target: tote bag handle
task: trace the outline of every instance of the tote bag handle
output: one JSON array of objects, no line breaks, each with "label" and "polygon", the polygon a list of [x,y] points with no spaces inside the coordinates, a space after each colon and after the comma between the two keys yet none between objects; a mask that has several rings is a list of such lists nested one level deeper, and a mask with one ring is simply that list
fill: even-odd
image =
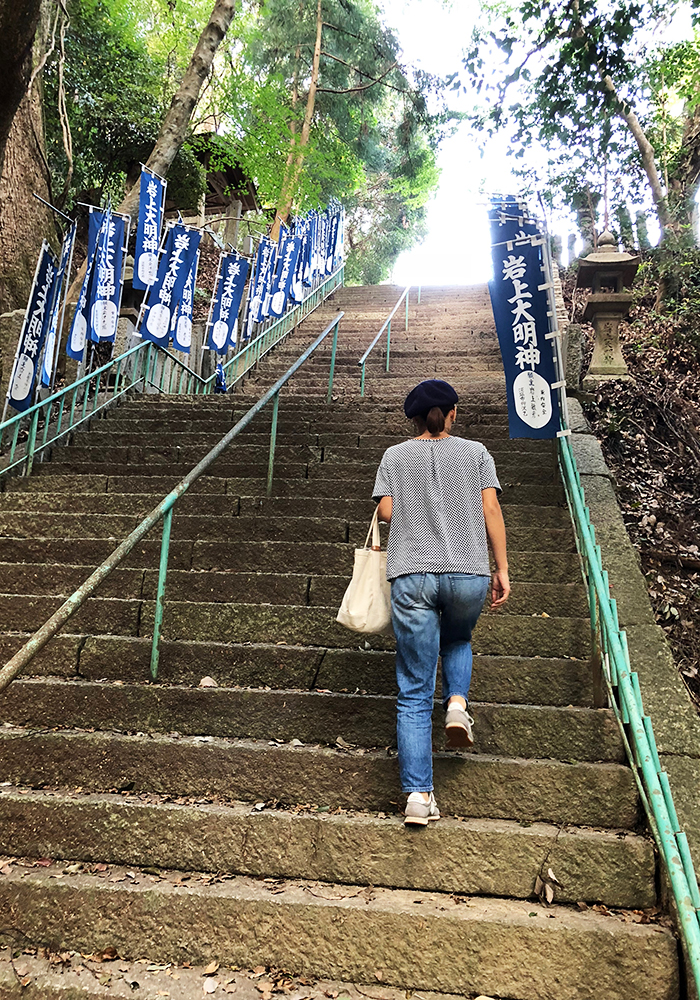
[{"label": "tote bag handle", "polygon": [[365,541],[364,548],[369,548],[370,536],[372,537],[372,544],[371,549],[374,551],[381,551],[381,545],[380,532],[378,518],[378,506],[375,510]]}]

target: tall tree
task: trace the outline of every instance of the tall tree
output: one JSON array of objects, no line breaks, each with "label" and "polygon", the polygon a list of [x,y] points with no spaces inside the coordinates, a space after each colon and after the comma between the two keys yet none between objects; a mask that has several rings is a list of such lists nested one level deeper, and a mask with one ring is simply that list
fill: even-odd
[{"label": "tall tree", "polygon": [[[641,69],[651,38],[679,3],[644,0],[631,4],[623,0],[603,4],[597,0],[526,0],[515,10],[482,4],[488,20],[476,31],[472,47],[465,60],[466,69],[483,93],[489,93],[492,104],[479,121],[486,128],[515,127],[515,140],[527,145],[534,137],[547,148],[575,144],[596,130],[603,141],[614,130],[613,119],[623,123],[636,151],[637,162],[645,178],[663,235],[672,231],[673,219],[658,157],[649,126],[645,90],[647,81]],[[601,162],[608,152],[602,141],[599,151]],[[494,62],[500,62],[500,71],[494,72]],[[514,87],[520,88],[517,97],[511,93]]]},{"label": "tall tree", "polygon": [[284,0],[265,0],[256,30],[244,53],[244,62],[254,74],[285,88],[277,93],[286,111],[285,159],[275,200],[274,237],[294,207],[304,204],[309,176],[319,170],[319,155],[337,137],[336,162],[345,166],[348,154],[366,169],[375,155],[377,134],[392,119],[397,122],[397,135],[403,130],[407,146],[418,131],[434,144],[438,143],[438,116],[428,114],[428,93],[441,97],[443,82],[401,66],[399,45],[393,33],[382,24],[376,5],[369,0],[298,0],[291,4]]},{"label": "tall tree", "polygon": [[[22,92],[3,143],[3,168],[0,182],[0,312],[25,307],[42,238],[54,235],[51,213],[32,197],[35,192],[48,200],[51,194],[50,175],[46,158],[42,110],[42,87],[40,78],[35,78],[30,93],[29,84],[35,67],[39,67],[51,43],[52,29],[56,30],[56,7],[48,0],[44,0],[32,42],[20,62],[22,85],[13,89],[15,97]],[[25,12],[34,5],[6,3],[0,9],[12,7]],[[13,52],[3,45],[3,59],[10,63]],[[32,32],[25,22],[25,39]]]},{"label": "tall tree", "polygon": [[3,41],[0,51],[0,175],[2,174],[6,147],[12,125],[20,104],[27,93],[33,68],[34,41],[39,23],[42,0],[27,0],[21,3],[16,0],[0,0],[0,36]]}]

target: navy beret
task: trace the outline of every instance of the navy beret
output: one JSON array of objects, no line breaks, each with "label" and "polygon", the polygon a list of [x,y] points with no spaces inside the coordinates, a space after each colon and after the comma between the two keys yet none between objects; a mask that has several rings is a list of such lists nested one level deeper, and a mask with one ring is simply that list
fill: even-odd
[{"label": "navy beret", "polygon": [[458,395],[452,386],[443,380],[435,379],[429,379],[418,384],[407,396],[404,405],[404,412],[409,419],[418,416],[424,416],[434,407],[439,407],[447,412],[455,406],[458,401]]}]

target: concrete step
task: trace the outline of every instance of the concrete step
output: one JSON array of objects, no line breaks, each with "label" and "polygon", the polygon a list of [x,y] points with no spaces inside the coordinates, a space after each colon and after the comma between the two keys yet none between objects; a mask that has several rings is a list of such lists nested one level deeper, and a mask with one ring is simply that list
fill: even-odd
[{"label": "concrete step", "polygon": [[[290,741],[296,738],[305,744],[334,745],[338,738],[353,746],[368,748],[394,746],[396,726],[395,699],[389,696],[239,688],[198,688],[141,684],[39,679],[17,680],[0,697],[4,722],[27,728],[83,729],[124,732],[175,732],[185,736],[211,736],[239,739]],[[626,756],[616,721],[611,711],[600,709],[488,704],[474,701],[470,706],[475,719],[473,752],[495,756],[622,763]],[[433,718],[434,748],[444,748],[443,711],[437,703]]]},{"label": "concrete step", "polygon": [[[224,686],[287,688],[394,695],[396,691],[393,653],[360,649],[327,649],[297,645],[174,641],[162,640],[158,675],[160,683],[198,685],[203,676],[214,674],[215,681]],[[471,695],[477,701],[501,703],[591,707],[593,703],[590,666],[586,660],[571,658],[492,656],[475,654]],[[151,642],[149,638],[60,634],[32,660],[30,672],[34,675],[141,683],[150,677]],[[0,656],[9,659],[30,637],[28,633],[10,633],[0,636]],[[440,693],[440,672],[438,667],[437,697]]]},{"label": "concrete step", "polygon": [[184,883],[174,874],[157,884],[133,879],[115,883],[91,874],[64,875],[61,867],[12,873],[0,882],[0,905],[22,940],[49,944],[58,951],[72,946],[87,954],[113,947],[127,960],[146,953],[153,962],[207,962],[213,957],[224,963],[253,965],[263,953],[271,965],[367,983],[379,971],[382,983],[412,990],[439,989],[541,1000],[577,1000],[605,996],[622,1000],[677,1000],[679,993],[677,945],[672,933],[662,926],[623,922],[613,916],[589,910],[583,913],[559,905],[548,910],[529,902],[468,897],[466,906],[443,894],[376,888],[370,895],[351,885],[344,891],[330,885],[303,882],[274,887],[242,875],[213,885]]},{"label": "concrete step", "polygon": [[291,878],[451,893],[458,870],[460,893],[530,899],[545,857],[561,885],[555,889],[556,903],[601,903],[609,907],[644,908],[655,905],[655,862],[652,842],[631,834],[575,828],[569,831],[539,822],[526,827],[510,821],[443,818],[438,827],[414,836],[392,817],[287,811],[278,809],[251,810],[250,804],[214,805],[181,804],[111,795],[66,795],[11,788],[0,790],[0,853],[162,869],[174,866],[183,871],[225,872],[256,877]]},{"label": "concrete step", "polygon": [[[35,731],[7,726],[0,729],[0,779],[15,785],[75,789],[87,792],[122,792],[204,797],[221,800],[270,801],[293,807],[303,803],[334,809],[394,812],[398,802],[398,760],[385,750],[301,746],[206,736],[170,736],[157,733],[127,735],[111,732]],[[447,815],[635,830],[642,814],[631,769],[615,763],[563,762],[550,759],[516,759],[455,752],[434,754],[435,783],[440,790],[440,809]]]}]

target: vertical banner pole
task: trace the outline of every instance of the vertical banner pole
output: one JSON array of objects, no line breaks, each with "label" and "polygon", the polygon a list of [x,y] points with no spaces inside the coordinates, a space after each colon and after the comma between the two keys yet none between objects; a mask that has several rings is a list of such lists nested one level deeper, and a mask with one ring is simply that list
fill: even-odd
[{"label": "vertical banner pole", "polygon": [[387,344],[386,367],[385,371],[389,372],[390,354],[391,330],[391,320],[389,320],[387,328]]},{"label": "vertical banner pole", "polygon": [[[558,380],[565,383],[565,377],[561,347],[561,337],[559,331],[553,280],[553,269],[550,239],[541,197],[540,202],[543,218],[542,228],[544,237],[543,252],[542,256],[549,308],[550,331],[553,335],[555,366],[558,373]],[[563,431],[569,429],[568,408],[565,384],[558,388],[562,427]]]},{"label": "vertical banner pole", "polygon": [[405,305],[405,331],[408,331],[409,325],[409,307],[410,287],[406,290]]},{"label": "vertical banner pole", "polygon": [[154,626],[150,668],[152,680],[156,681],[159,665],[160,641],[164,611],[166,580],[168,565],[173,508],[172,507],[164,513],[163,523],[158,580],[154,622]]},{"label": "vertical banner pole", "polygon": [[269,497],[272,492],[274,461],[276,444],[279,400],[279,390],[273,398],[273,405],[268,468],[267,485],[266,492]]}]

